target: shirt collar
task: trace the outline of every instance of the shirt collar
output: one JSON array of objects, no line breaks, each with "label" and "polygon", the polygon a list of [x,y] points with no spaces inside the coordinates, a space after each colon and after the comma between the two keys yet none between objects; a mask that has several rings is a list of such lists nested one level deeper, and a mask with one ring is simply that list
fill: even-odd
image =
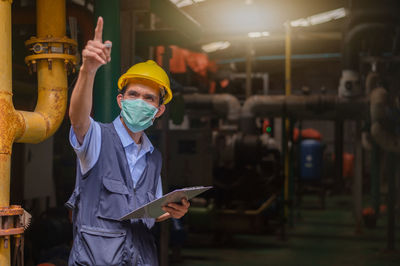
[{"label": "shirt collar", "polygon": [[[137,145],[131,137],[122,122],[119,115],[117,117],[113,122],[113,124],[118,135],[124,148],[128,147],[128,146],[133,144],[133,145],[137,146]],[[142,135],[141,150],[142,150],[147,153],[148,152],[152,153],[154,151],[154,147],[150,141],[145,133],[143,131]]]}]

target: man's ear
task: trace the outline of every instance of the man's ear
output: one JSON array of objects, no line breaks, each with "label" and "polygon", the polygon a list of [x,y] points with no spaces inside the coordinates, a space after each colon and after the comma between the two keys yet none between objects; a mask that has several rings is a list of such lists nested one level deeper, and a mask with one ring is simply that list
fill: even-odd
[{"label": "man's ear", "polygon": [[122,109],[121,101],[123,100],[123,95],[122,94],[118,94],[117,97],[116,97],[119,108]]},{"label": "man's ear", "polygon": [[158,118],[165,112],[166,106],[163,104],[159,106],[158,111],[155,116],[155,118]]}]

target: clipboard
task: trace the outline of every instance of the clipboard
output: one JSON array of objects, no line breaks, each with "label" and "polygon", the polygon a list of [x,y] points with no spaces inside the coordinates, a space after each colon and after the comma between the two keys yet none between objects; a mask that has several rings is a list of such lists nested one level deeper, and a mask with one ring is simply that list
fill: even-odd
[{"label": "clipboard", "polygon": [[189,200],[206,191],[212,188],[212,186],[206,186],[208,187],[201,186],[196,187],[191,187],[179,189],[173,191],[156,200],[152,201],[125,215],[119,219],[120,221],[128,219],[151,218],[157,218],[166,212],[162,211],[162,207],[170,203],[180,203],[182,198]]}]

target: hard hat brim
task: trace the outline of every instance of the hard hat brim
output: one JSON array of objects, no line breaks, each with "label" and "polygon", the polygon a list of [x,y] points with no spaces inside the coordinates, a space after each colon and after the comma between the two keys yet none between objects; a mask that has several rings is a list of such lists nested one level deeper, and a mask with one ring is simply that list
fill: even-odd
[{"label": "hard hat brim", "polygon": [[129,80],[131,80],[137,78],[148,80],[152,81],[156,83],[161,87],[165,89],[166,93],[164,96],[163,104],[166,104],[172,100],[172,92],[170,88],[169,84],[166,84],[155,78],[138,74],[131,74],[125,73],[119,78],[118,83],[118,87],[119,91],[123,89],[122,88],[128,84]]}]

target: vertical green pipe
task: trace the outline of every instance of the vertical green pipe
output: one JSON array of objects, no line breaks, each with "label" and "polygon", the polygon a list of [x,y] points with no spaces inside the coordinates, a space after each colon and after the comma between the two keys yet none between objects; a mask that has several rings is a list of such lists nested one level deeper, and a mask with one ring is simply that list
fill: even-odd
[{"label": "vertical green pipe", "polygon": [[343,121],[341,120],[336,120],[335,123],[335,131],[334,135],[335,141],[335,158],[336,182],[340,182],[340,184],[343,180]]},{"label": "vertical green pipe", "polygon": [[297,142],[298,150],[298,151],[296,155],[297,166],[296,171],[297,179],[296,194],[296,199],[295,206],[300,206],[302,199],[302,189],[303,189],[300,177],[301,157],[301,153],[302,133],[302,122],[300,119],[299,124],[298,131],[299,133]]},{"label": "vertical green pipe", "polygon": [[389,152],[386,157],[387,161],[386,165],[387,169],[388,181],[388,194],[387,198],[388,214],[387,237],[387,251],[395,251],[395,213],[396,191],[396,173],[397,157],[395,153]]},{"label": "vertical green pipe", "polygon": [[[286,235],[287,213],[287,202],[285,196],[285,186],[283,186],[281,195],[280,199],[281,205],[280,214],[281,220],[281,227],[280,236],[282,240],[286,240]],[[287,146],[287,142],[286,125],[285,120],[286,122],[286,117],[282,115],[281,122],[281,161],[282,169],[285,169],[286,158]],[[285,174],[283,171],[283,178],[285,178]]]},{"label": "vertical green pipe", "polygon": [[355,150],[355,159],[353,183],[352,191],[353,197],[354,211],[354,215],[356,222],[356,232],[359,233],[361,232],[362,218],[362,203],[363,171],[362,149],[361,138],[361,123],[359,120],[356,124],[356,129]]},{"label": "vertical green pipe", "polygon": [[104,20],[103,35],[103,42],[109,39],[112,43],[112,47],[111,62],[101,67],[98,71],[96,75],[94,87],[94,102],[93,106],[94,112],[94,117],[96,121],[105,122],[110,122],[121,112],[116,101],[117,91],[118,93],[117,82],[121,72],[120,65],[120,0],[115,0],[111,1],[107,0],[96,0],[95,3],[94,10],[96,22],[98,17],[102,16]]},{"label": "vertical green pipe", "polygon": [[[286,162],[287,146],[287,140],[286,123],[286,119],[288,119],[284,116],[282,116],[282,122],[281,127],[282,125],[281,138],[281,145],[282,151],[281,149],[282,157],[282,169],[286,169],[286,165],[287,161]],[[285,221],[287,218],[287,205],[286,190],[286,186],[284,186],[282,190],[283,200],[283,216],[285,217]],[[284,170],[284,176],[286,182],[286,174]]]},{"label": "vertical green pipe", "polygon": [[[167,192],[169,188],[168,177],[168,171],[169,167],[168,162],[168,153],[169,125],[169,109],[166,105],[166,110],[162,117],[162,149],[163,167],[162,171],[163,189],[164,192]],[[170,232],[169,230],[170,226],[169,222],[162,222],[161,225],[160,243],[159,256],[160,266],[168,266],[169,262],[168,260],[169,252],[169,246]],[[170,77],[170,60],[172,57],[172,50],[169,46],[165,46],[164,53],[162,59],[163,64],[162,67]]]},{"label": "vertical green pipe", "polygon": [[379,206],[380,208],[380,149],[378,145],[374,142],[372,143],[371,158],[371,195],[375,212],[378,215],[380,211]]}]

